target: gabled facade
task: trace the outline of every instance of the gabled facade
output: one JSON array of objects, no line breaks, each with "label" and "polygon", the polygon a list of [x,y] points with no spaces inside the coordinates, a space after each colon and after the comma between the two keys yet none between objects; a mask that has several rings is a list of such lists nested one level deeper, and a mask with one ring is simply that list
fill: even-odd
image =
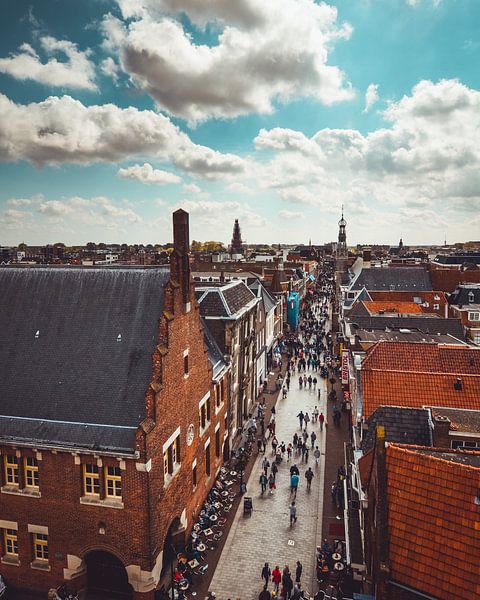
[{"label": "gabled facade", "polygon": [[221,463],[228,390],[216,391],[190,275],[188,251],[188,214],[181,210],[174,213],[174,246],[170,268],[1,268],[0,317],[2,321],[1,371],[0,440],[1,465],[0,524],[3,543],[0,570],[12,588],[45,593],[65,581],[75,589],[98,593],[118,592],[135,599],[153,600],[155,590],[176,549],[181,547]]}]

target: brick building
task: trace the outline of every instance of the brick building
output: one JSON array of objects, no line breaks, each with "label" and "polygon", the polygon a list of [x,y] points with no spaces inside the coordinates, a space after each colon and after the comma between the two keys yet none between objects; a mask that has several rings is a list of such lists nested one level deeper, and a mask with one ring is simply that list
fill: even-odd
[{"label": "brick building", "polygon": [[[0,448],[1,458],[0,521],[1,545],[0,572],[12,589],[45,592],[63,582],[103,598],[120,597],[150,600],[176,548],[181,545],[222,461],[222,446],[226,431],[225,409],[228,403],[228,371],[204,342],[204,334],[190,276],[188,214],[181,210],[174,213],[174,247],[169,268],[1,268],[0,273],[1,364]],[[213,374],[212,360],[219,364]]]},{"label": "brick building", "polygon": [[451,316],[460,319],[468,340],[474,344],[480,346],[480,283],[478,284],[459,285],[449,297],[449,312]]}]

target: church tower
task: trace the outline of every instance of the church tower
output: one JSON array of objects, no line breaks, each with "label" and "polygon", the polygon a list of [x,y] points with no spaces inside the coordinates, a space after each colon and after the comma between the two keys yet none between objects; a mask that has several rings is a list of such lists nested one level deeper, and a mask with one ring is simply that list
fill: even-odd
[{"label": "church tower", "polygon": [[230,253],[233,257],[233,255],[243,255],[243,245],[240,228],[239,224],[238,219],[235,219],[230,249]]},{"label": "church tower", "polygon": [[338,222],[339,228],[338,240],[337,253],[338,257],[346,257],[348,256],[346,240],[346,222],[344,218],[343,211],[343,204],[342,207],[342,213],[340,221]]}]

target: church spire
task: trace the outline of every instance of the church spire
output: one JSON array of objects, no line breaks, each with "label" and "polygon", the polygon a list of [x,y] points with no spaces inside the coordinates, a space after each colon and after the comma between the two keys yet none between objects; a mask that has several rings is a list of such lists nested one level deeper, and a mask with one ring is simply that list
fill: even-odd
[{"label": "church spire", "polygon": [[231,243],[230,250],[231,255],[243,255],[243,245],[240,228],[238,220],[239,219],[235,219]]},{"label": "church spire", "polygon": [[341,218],[339,222],[338,221],[339,228],[337,254],[340,257],[346,257],[348,253],[347,254],[346,233],[346,221],[344,218],[344,208],[342,203],[342,209]]}]

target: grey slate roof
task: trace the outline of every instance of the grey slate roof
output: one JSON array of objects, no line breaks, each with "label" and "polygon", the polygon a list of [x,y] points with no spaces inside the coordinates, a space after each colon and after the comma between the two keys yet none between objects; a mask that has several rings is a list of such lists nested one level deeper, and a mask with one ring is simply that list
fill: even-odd
[{"label": "grey slate roof", "polygon": [[373,448],[375,444],[375,433],[377,425],[383,425],[385,428],[385,441],[391,442],[401,443],[424,446],[432,446],[432,435],[430,419],[430,411],[426,409],[409,408],[393,406],[380,406],[375,411],[367,420],[368,431],[364,436],[361,447],[364,454]]},{"label": "grey slate roof", "polygon": [[460,264],[469,263],[480,265],[480,252],[468,252],[461,254],[441,255],[437,255],[434,260],[435,262],[448,265],[456,265]]},{"label": "grey slate roof", "polygon": [[459,285],[449,297],[448,303],[457,306],[480,305],[480,284],[472,284],[470,285]]},{"label": "grey slate roof", "polygon": [[208,322],[202,318],[202,322],[204,330],[204,337],[207,348],[208,355],[212,368],[212,374],[214,380],[219,375],[226,366],[223,355],[213,335],[208,326]]},{"label": "grey slate roof", "polygon": [[2,438],[18,438],[103,449],[134,449],[134,430],[145,417],[144,395],[151,380],[152,354],[157,343],[158,323],[163,307],[163,289],[169,278],[169,268],[106,268],[56,267],[0,268],[0,365],[0,388],[1,392],[0,415],[4,417],[0,434]]},{"label": "grey slate roof", "polygon": [[200,312],[203,317],[233,318],[253,300],[255,300],[256,297],[243,281],[238,280],[221,285],[217,284],[212,286],[209,282],[195,282],[195,295],[200,307]]},{"label": "grey slate roof", "polygon": [[445,335],[449,334],[458,339],[464,341],[465,335],[460,320],[452,318],[443,318],[423,316],[419,317],[413,316],[404,317],[390,316],[364,316],[358,315],[346,319],[351,325],[351,331],[355,334],[355,329],[364,330],[406,329],[419,331],[426,334],[438,334]]},{"label": "grey slate roof", "polygon": [[275,300],[262,283],[258,279],[249,284],[249,288],[257,297],[261,297],[263,301],[266,313],[268,313],[275,308],[276,304]]},{"label": "grey slate roof", "polygon": [[429,272],[422,268],[407,267],[392,268],[371,268],[363,269],[353,284],[350,289],[355,290],[359,290],[364,286],[367,290],[378,291],[384,290],[401,291],[432,291],[432,285]]}]

